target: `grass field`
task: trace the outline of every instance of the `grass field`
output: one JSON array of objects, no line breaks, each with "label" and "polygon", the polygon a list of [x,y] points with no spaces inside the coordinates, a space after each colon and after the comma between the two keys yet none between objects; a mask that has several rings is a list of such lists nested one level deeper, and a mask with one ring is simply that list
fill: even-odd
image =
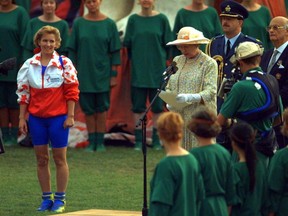
[{"label": "grass field", "polygon": [[[118,146],[108,146],[106,152],[102,153],[88,153],[83,151],[83,149],[75,149],[69,148],[67,156],[70,170],[70,176],[69,183],[66,195],[67,199],[67,203],[66,212],[70,212],[88,209],[105,209],[118,210],[141,211],[143,206],[143,156],[142,151],[135,151],[132,147]],[[0,155],[0,216],[29,216],[46,215],[49,213],[42,213],[36,211],[41,201],[41,192],[36,173],[36,159],[32,148],[18,147],[6,148],[6,152]],[[164,155],[164,150],[157,151],[147,148],[147,177],[148,199],[149,195],[150,180],[155,166]],[[52,187],[55,193],[55,168],[53,163],[50,162],[52,170]]]}]

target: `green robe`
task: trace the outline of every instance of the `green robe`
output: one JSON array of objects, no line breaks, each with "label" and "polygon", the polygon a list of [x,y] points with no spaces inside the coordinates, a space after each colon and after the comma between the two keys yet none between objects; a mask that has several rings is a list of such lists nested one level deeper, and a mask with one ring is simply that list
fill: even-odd
[{"label": "green robe", "polygon": [[236,203],[232,208],[231,216],[259,216],[266,215],[268,206],[267,174],[265,166],[260,162],[257,163],[255,172],[256,178],[255,187],[253,193],[249,192],[250,179],[247,166],[245,162],[239,162],[234,164],[236,175],[235,180],[237,195],[237,199]]},{"label": "green robe", "polygon": [[231,157],[229,152],[223,147],[218,144],[214,144],[210,145],[192,148],[190,151],[191,154],[195,156],[198,161],[200,165],[201,171],[203,177],[206,197],[201,206],[200,215],[206,216],[228,216],[228,206],[233,204],[235,200],[234,174],[231,162]]},{"label": "green robe", "polygon": [[203,180],[200,171],[199,164],[193,155],[189,154],[188,155],[176,156],[169,156],[162,159],[157,165],[152,179],[150,183],[151,188],[150,199],[149,216],[197,216],[200,203],[204,197],[204,191]]},{"label": "green robe", "polygon": [[23,39],[21,44],[24,48],[24,58],[25,60],[32,57],[34,55],[33,51],[35,47],[34,44],[34,36],[37,31],[44,26],[47,25],[53,26],[59,30],[61,38],[61,45],[59,49],[57,49],[57,52],[62,55],[66,55],[66,49],[67,43],[69,36],[69,28],[68,24],[65,20],[61,20],[56,22],[47,22],[41,21],[38,17],[34,17],[36,18],[31,19],[27,25],[27,28]]},{"label": "green robe", "polygon": [[288,148],[284,148],[276,152],[276,153],[273,157],[269,167],[268,184],[270,201],[272,205],[272,211],[276,213],[277,216],[287,216],[288,214]]},{"label": "green robe", "polygon": [[16,4],[21,6],[25,8],[28,14],[30,13],[31,5],[31,1],[33,0],[15,0]]},{"label": "green robe", "polygon": [[82,17],[80,17],[74,21],[71,34],[69,39],[68,48],[69,57],[76,66],[78,73],[79,86],[80,92],[91,93],[107,92],[110,91],[111,65],[120,65],[120,50],[121,46],[119,34],[115,22],[109,18],[99,21],[93,21],[87,20]]},{"label": "green robe", "polygon": [[169,48],[165,44],[172,40],[172,34],[168,19],[165,15],[160,13],[160,14],[153,16],[149,17],[145,17],[135,14],[131,15],[128,21],[125,33],[124,42],[124,46],[128,48],[128,49],[132,64],[131,75],[131,84],[133,87],[148,88],[159,88],[161,84],[162,73],[165,69],[166,65],[166,60],[169,59]]},{"label": "green robe", "polygon": [[[242,29],[242,33],[250,36],[262,41],[265,50],[271,49],[273,46],[269,38],[269,33],[266,31],[266,27],[269,26],[271,18],[270,12],[268,8],[264,6],[262,6],[256,11],[249,11],[249,16],[244,21],[244,23]],[[261,19],[258,18],[261,17]]]},{"label": "green robe", "polygon": [[[210,39],[218,35],[222,35],[222,28],[218,14],[215,8],[209,6],[208,8],[202,11],[192,11],[182,8],[177,12],[173,29],[173,35],[175,39],[177,38],[177,34],[181,28],[186,26],[190,26],[202,32],[206,38]],[[178,49],[173,49],[173,56],[180,55],[181,53]],[[203,45],[200,47],[203,52],[205,51],[205,45]]]},{"label": "green robe", "polygon": [[26,29],[26,25],[29,19],[28,15],[24,8],[19,5],[16,9],[6,13],[0,11],[0,62],[1,62],[9,58],[16,57],[17,59],[17,65],[14,70],[9,70],[8,75],[0,74],[0,81],[16,82],[17,72],[19,70],[20,66],[23,61],[23,57],[22,56],[23,50],[21,46],[21,42],[24,35]]}]

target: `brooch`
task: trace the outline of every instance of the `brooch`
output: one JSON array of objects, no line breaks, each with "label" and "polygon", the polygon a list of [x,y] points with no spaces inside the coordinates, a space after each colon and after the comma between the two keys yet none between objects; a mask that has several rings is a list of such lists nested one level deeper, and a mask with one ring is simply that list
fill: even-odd
[{"label": "brooch", "polygon": [[278,68],[284,68],[284,66],[282,64],[282,60],[278,60],[277,64],[278,66]]}]

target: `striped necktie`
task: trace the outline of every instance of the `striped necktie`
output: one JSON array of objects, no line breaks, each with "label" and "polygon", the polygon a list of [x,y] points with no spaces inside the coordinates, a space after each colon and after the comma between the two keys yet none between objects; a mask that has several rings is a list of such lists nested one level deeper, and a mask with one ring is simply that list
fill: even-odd
[{"label": "striped necktie", "polygon": [[271,60],[269,64],[267,69],[267,73],[270,73],[271,70],[275,63],[276,63],[276,60],[277,54],[280,52],[276,49],[275,49],[271,58]]}]

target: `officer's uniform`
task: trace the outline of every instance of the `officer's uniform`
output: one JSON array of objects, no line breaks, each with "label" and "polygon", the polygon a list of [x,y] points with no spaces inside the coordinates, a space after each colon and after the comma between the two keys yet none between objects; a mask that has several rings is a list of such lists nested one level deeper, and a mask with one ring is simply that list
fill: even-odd
[{"label": "officer's uniform", "polygon": [[[218,55],[222,56],[223,60],[223,77],[230,78],[231,76],[231,72],[234,66],[232,64],[229,60],[234,53],[235,49],[241,42],[250,41],[262,45],[262,42],[252,37],[245,35],[241,32],[238,37],[228,53],[225,55],[226,44],[225,43],[225,35],[216,36],[215,38],[212,38],[210,44],[208,44],[206,51],[209,56],[214,57]],[[248,17],[248,12],[245,7],[244,7],[240,4],[234,1],[228,0],[229,1],[225,1],[220,5],[221,9],[221,12],[220,17],[231,17],[237,19],[241,19],[243,20]]]},{"label": "officer's uniform", "polygon": [[212,39],[210,43],[209,50],[210,48],[209,55],[212,57],[218,55],[222,56],[223,60],[223,69],[224,77],[227,78],[231,78],[231,72],[234,67],[235,67],[229,60],[234,53],[235,49],[241,42],[250,41],[262,45],[262,42],[252,37],[245,35],[242,33],[240,33],[240,34],[227,55],[225,55],[225,36],[223,35],[218,36]]}]

